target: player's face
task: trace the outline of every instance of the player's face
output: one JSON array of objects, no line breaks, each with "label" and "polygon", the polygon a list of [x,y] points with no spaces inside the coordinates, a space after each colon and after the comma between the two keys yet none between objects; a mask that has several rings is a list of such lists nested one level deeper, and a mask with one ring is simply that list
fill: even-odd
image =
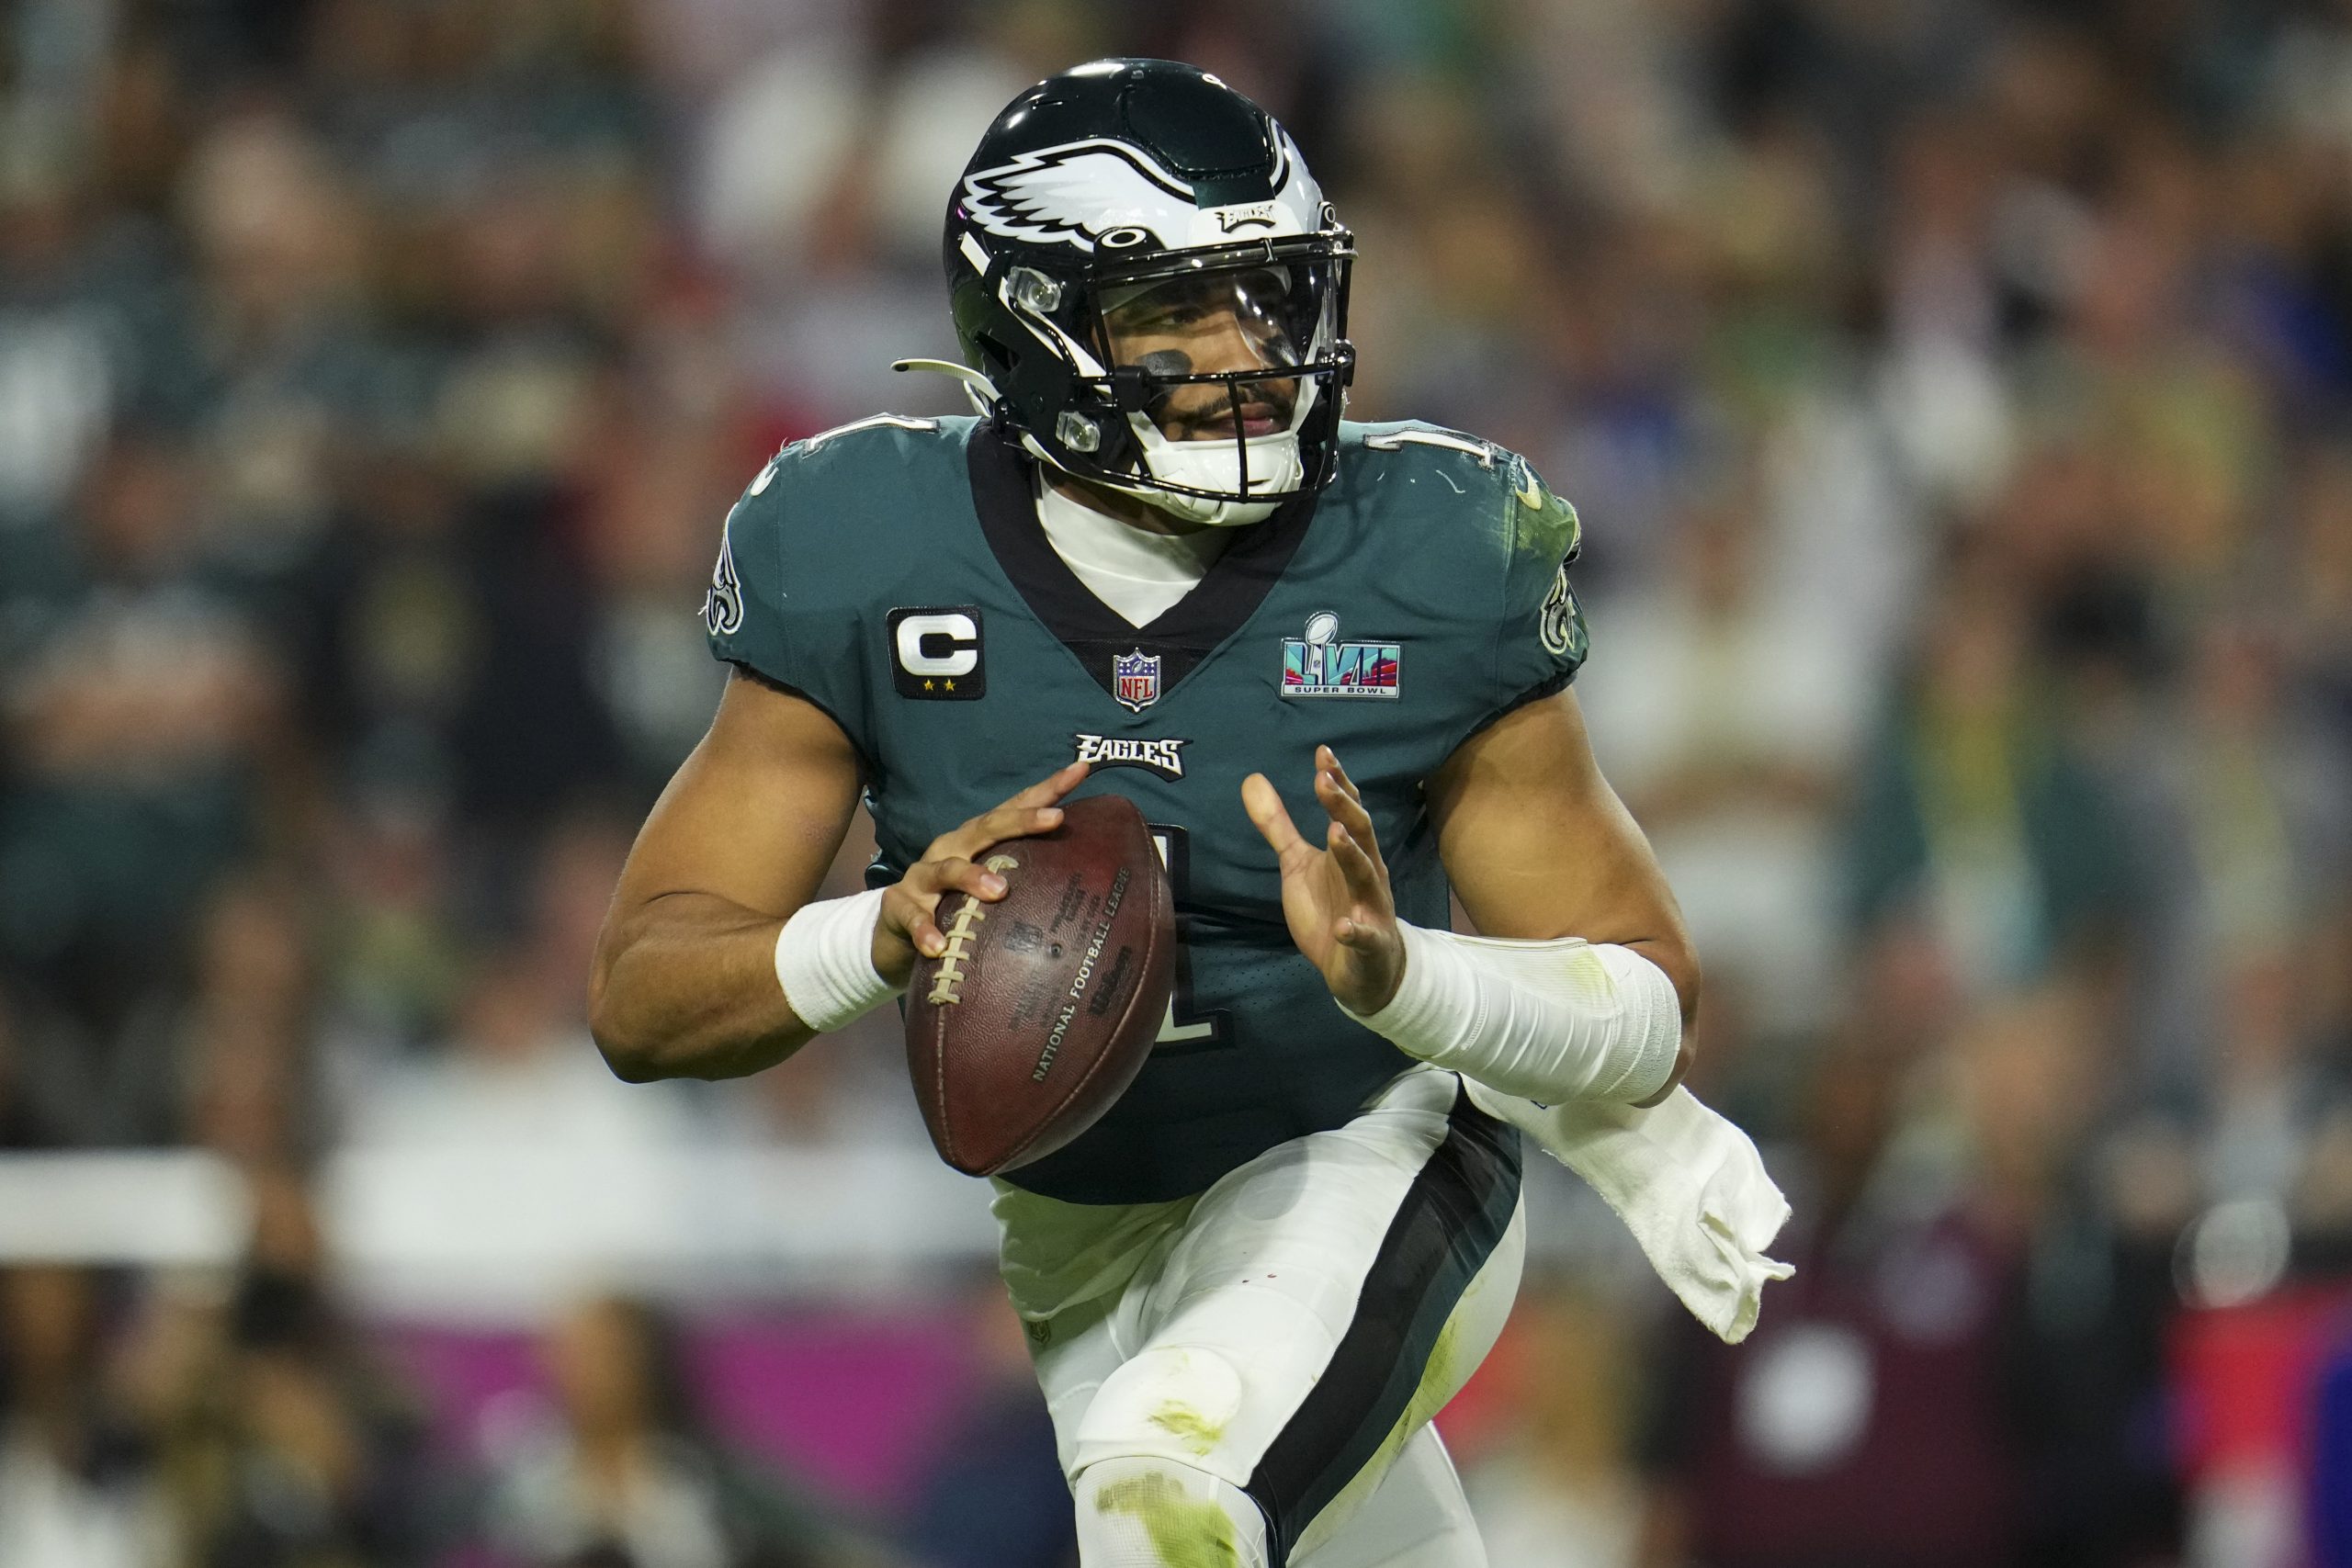
[{"label": "player's face", "polygon": [[[1190,275],[1152,284],[1109,303],[1102,315],[1114,366],[1140,367],[1163,375],[1205,374],[1295,367],[1301,358],[1288,299],[1292,279],[1278,268]],[[1190,384],[1169,388],[1148,410],[1164,435],[1172,440],[1232,439],[1237,433],[1255,438],[1288,429],[1300,389],[1295,376],[1224,384]]]}]

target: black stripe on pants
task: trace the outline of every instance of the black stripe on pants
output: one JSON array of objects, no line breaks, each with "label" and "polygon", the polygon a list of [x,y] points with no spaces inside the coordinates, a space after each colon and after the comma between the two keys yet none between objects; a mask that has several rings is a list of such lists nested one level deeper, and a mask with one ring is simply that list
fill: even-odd
[{"label": "black stripe on pants", "polygon": [[1246,1489],[1270,1519],[1270,1559],[1281,1568],[1303,1530],[1371,1459],[1408,1409],[1446,1323],[1472,1280],[1499,1245],[1515,1212],[1521,1184],[1518,1133],[1481,1112],[1458,1088],[1445,1135],[1408,1189],[1361,1288],[1356,1312],[1317,1383],[1262,1457]]}]

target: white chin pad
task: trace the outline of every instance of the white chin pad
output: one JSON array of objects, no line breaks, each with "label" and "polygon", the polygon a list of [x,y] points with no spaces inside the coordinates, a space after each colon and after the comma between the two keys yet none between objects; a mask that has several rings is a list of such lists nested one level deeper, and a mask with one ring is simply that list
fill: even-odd
[{"label": "white chin pad", "polygon": [[[1242,525],[1263,521],[1303,485],[1304,467],[1297,433],[1314,403],[1318,388],[1310,378],[1298,396],[1289,428],[1276,434],[1246,439],[1251,491],[1272,499],[1243,501],[1216,499],[1154,490],[1137,490],[1152,505],[1174,517],[1205,526]],[[1170,442],[1148,417],[1133,413],[1128,417],[1141,446],[1147,468],[1159,483],[1205,491],[1238,491],[1242,486],[1241,455],[1231,438]]]}]

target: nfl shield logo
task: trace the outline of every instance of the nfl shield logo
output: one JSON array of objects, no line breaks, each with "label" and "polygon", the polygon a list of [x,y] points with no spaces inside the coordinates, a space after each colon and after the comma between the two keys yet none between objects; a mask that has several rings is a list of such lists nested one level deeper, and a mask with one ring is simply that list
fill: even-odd
[{"label": "nfl shield logo", "polygon": [[1156,654],[1148,655],[1139,649],[1128,654],[1114,659],[1114,695],[1117,702],[1137,712],[1155,702],[1159,694],[1161,658]]}]

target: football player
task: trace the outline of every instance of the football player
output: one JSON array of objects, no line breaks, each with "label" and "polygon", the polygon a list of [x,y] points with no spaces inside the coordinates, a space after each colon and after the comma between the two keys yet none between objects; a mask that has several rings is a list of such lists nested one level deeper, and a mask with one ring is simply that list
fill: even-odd
[{"label": "football player", "polygon": [[[1594,765],[1569,683],[1586,655],[1587,630],[1566,573],[1578,548],[1577,514],[1510,451],[1427,424],[1344,422],[1351,242],[1283,129],[1212,75],[1163,61],[1106,60],[1027,91],[990,126],[951,198],[944,248],[953,312],[978,418],[874,417],[786,446],[732,509],[705,613],[713,649],[735,668],[711,728],[650,815],[623,876],[594,966],[594,1031],[614,1070],[630,1080],[757,1072],[902,990],[917,956],[943,951],[933,908],[948,890],[1001,897],[984,847],[1052,827],[1073,793],[1118,791],[1151,822],[1173,884],[1183,953],[1152,1057],[1125,1098],[1077,1141],[996,1181],[1003,1270],[1056,1424],[1085,1564],[1475,1564],[1485,1558],[1430,1417],[1471,1374],[1504,1322],[1523,1256],[1519,1134],[1481,1103],[1653,1105],[1678,1083],[1700,975],[1676,907],[1641,834]],[[812,898],[863,794],[879,839],[865,895]],[[1449,888],[1487,939],[1449,935]]]}]

